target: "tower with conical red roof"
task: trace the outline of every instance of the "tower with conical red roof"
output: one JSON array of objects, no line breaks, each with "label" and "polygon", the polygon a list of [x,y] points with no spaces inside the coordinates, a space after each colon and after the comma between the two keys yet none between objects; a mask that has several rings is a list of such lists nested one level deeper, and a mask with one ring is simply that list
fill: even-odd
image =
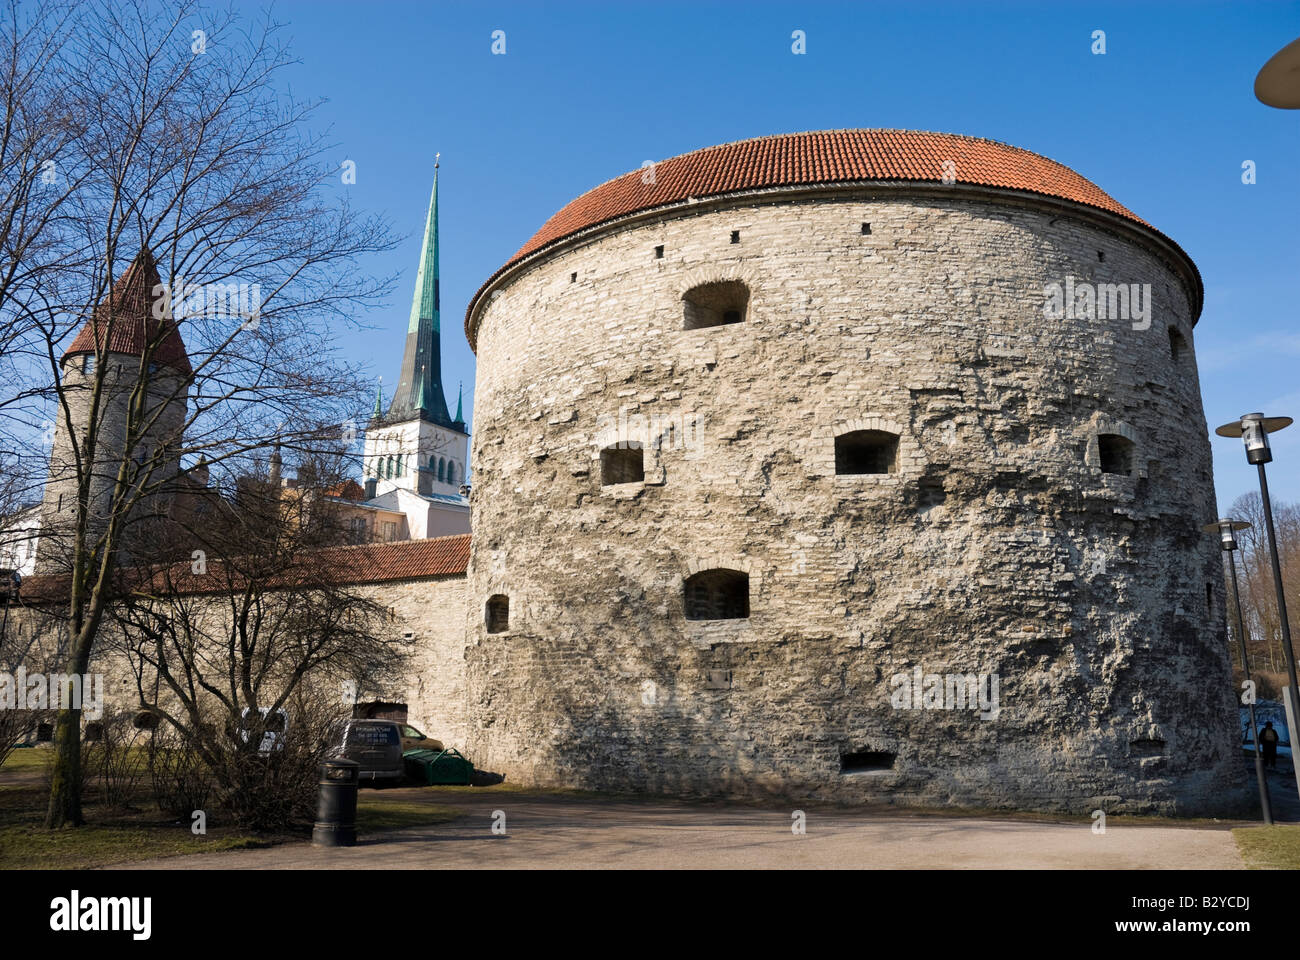
[{"label": "tower with conical red roof", "polygon": [[[68,564],[79,502],[85,498],[89,530],[104,528],[113,509],[115,488],[123,462],[127,462],[125,483],[154,485],[177,474],[192,368],[177,325],[155,308],[162,286],[155,258],[143,248],[86,320],[61,359],[60,383],[68,414],[56,408],[54,434],[42,508],[42,532],[37,552],[37,571],[54,573]],[[166,515],[170,498],[166,492],[143,499],[129,515],[124,543],[145,535],[150,523]],[[133,412],[132,397],[141,381],[146,384],[143,404]],[[77,463],[87,463],[89,468],[78,472]]]},{"label": "tower with conical red roof", "polygon": [[439,164],[435,162],[433,184],[425,226],[398,387],[383,414],[382,389],[376,399],[374,413],[367,427],[364,457],[365,478],[375,481],[376,498],[404,511],[408,517],[408,536],[413,538],[468,531],[468,503],[460,493],[467,467],[468,437],[460,408],[454,418],[450,415],[441,378],[438,172]]}]

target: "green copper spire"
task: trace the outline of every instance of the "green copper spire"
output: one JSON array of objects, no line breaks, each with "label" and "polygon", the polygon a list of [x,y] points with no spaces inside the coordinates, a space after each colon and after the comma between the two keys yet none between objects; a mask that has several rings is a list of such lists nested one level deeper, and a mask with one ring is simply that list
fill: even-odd
[{"label": "green copper spire", "polygon": [[382,376],[377,383],[377,389],[374,407],[372,413],[372,418],[378,419],[382,417]]},{"label": "green copper spire", "polygon": [[463,382],[458,383],[458,404],[454,422],[458,424],[464,424],[463,411]]},{"label": "green copper spire", "polygon": [[418,332],[422,318],[432,318],[434,332],[440,331],[439,276],[438,228],[438,162],[436,159],[434,177],[429,208],[408,327],[408,333]]},{"label": "green copper spire", "polygon": [[432,190],[410,316],[399,385],[389,409],[387,419],[391,421],[422,419],[446,426],[452,426],[441,381],[438,227],[438,164],[436,160]]}]

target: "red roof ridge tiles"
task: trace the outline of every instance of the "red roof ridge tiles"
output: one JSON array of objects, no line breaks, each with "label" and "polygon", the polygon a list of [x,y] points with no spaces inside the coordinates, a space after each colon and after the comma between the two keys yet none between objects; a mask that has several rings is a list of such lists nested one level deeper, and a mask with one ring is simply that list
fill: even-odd
[{"label": "red roof ridge tiles", "polygon": [[[65,359],[76,354],[93,353],[98,348],[105,349],[104,334],[109,334],[105,351],[134,356],[143,356],[146,346],[159,335],[164,322],[168,324],[152,355],[155,362],[172,368],[187,376],[193,372],[177,324],[153,317],[154,291],[161,283],[155,259],[147,248],[142,248],[123,274],[95,308],[64,354]],[[115,315],[109,316],[110,303]]]},{"label": "red roof ridge tiles", "polygon": [[[316,584],[334,586],[462,576],[466,573],[470,550],[470,534],[434,538],[320,548],[304,552],[287,565],[283,571],[266,579],[268,587],[310,586]],[[221,561],[209,561],[206,574],[194,574],[189,560],[141,573],[135,592],[192,595],[223,593],[240,586],[242,582],[237,570],[228,572]],[[23,582],[20,593],[22,599],[36,602],[58,600],[66,594],[68,579],[67,575],[47,574],[28,577]],[[123,570],[123,575],[131,579],[133,571]]]},{"label": "red roof ridge tiles", "polygon": [[1054,160],[998,140],[958,134],[879,128],[858,128],[776,134],[715,145],[655,162],[653,183],[643,183],[644,168],[633,169],[596,186],[563,206],[477,290],[465,315],[465,331],[472,348],[475,344],[474,318],[485,292],[505,271],[525,259],[586,230],[633,214],[693,200],[761,189],[865,182],[944,182],[945,162],[951,160],[954,182],[1065,200],[1122,218],[1156,235],[1185,258],[1198,288],[1201,282],[1193,264],[1175,243],[1081,175]]}]

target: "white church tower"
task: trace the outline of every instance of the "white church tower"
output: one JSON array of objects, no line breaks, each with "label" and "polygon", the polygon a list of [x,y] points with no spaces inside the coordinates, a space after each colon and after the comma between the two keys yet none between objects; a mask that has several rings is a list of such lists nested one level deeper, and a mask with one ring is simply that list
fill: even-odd
[{"label": "white church tower", "polygon": [[441,376],[438,229],[438,165],[437,161],[412,305],[399,384],[385,414],[381,387],[366,432],[363,463],[368,505],[383,511],[399,511],[406,516],[407,531],[376,530],[379,539],[416,539],[469,532],[469,502],[460,490],[466,482],[468,443],[460,397],[454,419],[448,412]]}]

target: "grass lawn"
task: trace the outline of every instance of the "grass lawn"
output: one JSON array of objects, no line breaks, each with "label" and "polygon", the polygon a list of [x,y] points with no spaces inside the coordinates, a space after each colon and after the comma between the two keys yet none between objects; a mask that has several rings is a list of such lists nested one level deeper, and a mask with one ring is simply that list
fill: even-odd
[{"label": "grass lawn", "polygon": [[1251,869],[1300,869],[1300,825],[1282,825],[1270,827],[1250,827],[1233,829],[1233,834],[1246,865]]},{"label": "grass lawn", "polygon": [[[209,821],[206,835],[193,835],[189,820],[177,820],[159,812],[151,800],[146,776],[137,786],[130,810],[111,810],[96,802],[97,794],[92,778],[82,802],[86,826],[50,832],[41,827],[48,798],[46,775],[53,752],[40,748],[15,750],[0,769],[0,869],[86,869],[179,855],[268,846],[307,839],[307,833],[261,836]],[[357,825],[360,833],[434,825],[457,819],[463,811],[444,804],[385,798],[380,792],[364,791],[359,795]]]},{"label": "grass lawn", "polygon": [[362,794],[358,801],[357,816],[357,828],[358,834],[381,830],[423,826],[449,822],[461,816],[463,811],[453,807],[417,802],[391,801],[370,798]]},{"label": "grass lawn", "polygon": [[[607,791],[604,792],[561,787],[555,788],[523,785],[513,780],[486,786],[453,785],[441,784],[422,788],[432,796],[461,796],[465,795],[482,796],[489,794],[518,794],[532,796],[564,796],[578,798],[596,798],[622,795]],[[626,797],[636,797],[640,795],[628,793]],[[653,795],[659,799],[672,799],[657,795]],[[361,795],[363,799],[369,791],[363,791]]]},{"label": "grass lawn", "polygon": [[131,810],[110,810],[97,803],[95,786],[90,783],[82,800],[86,826],[49,832],[42,827],[49,791],[44,777],[53,752],[45,748],[15,750],[0,769],[0,869],[86,869],[168,856],[269,845],[287,838],[258,836],[227,826],[209,823],[206,835],[192,834],[190,821],[178,821],[158,812],[149,797],[145,777],[137,787]]},{"label": "grass lawn", "polygon": [[0,776],[14,771],[33,770],[44,770],[51,752],[49,749],[35,748],[20,748],[12,751],[2,767],[0,767]]},{"label": "grass lawn", "polygon": [[246,835],[212,832],[205,836],[192,836],[186,824],[162,825],[116,826],[105,824],[92,824],[76,829],[48,831],[37,825],[0,827],[0,869],[87,869],[160,857],[271,845],[269,841]]}]

